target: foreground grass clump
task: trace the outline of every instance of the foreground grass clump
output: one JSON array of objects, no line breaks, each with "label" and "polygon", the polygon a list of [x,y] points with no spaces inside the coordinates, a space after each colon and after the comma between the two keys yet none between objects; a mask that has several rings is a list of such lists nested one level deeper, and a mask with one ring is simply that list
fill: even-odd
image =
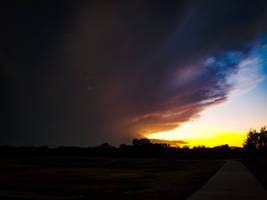
[{"label": "foreground grass clump", "polygon": [[172,199],[184,199],[203,185],[222,165],[225,161],[211,160],[177,160],[155,159],[117,158],[34,158],[1,160],[0,174],[1,178],[0,180],[1,188],[0,198],[3,199],[146,199],[161,199],[165,198]]}]

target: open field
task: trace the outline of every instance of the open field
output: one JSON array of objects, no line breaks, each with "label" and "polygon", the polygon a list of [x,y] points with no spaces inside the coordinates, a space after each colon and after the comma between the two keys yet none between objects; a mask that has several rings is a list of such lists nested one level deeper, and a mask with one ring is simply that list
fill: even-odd
[{"label": "open field", "polygon": [[32,158],[2,159],[0,162],[0,199],[59,199],[167,199],[184,199],[199,188],[221,167],[224,162],[223,160],[178,160],[156,159],[118,158],[58,158]]}]

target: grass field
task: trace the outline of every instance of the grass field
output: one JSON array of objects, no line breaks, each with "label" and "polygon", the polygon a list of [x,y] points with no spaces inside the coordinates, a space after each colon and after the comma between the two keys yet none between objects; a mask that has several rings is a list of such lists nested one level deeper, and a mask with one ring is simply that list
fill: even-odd
[{"label": "grass field", "polygon": [[23,159],[2,159],[0,162],[0,199],[11,200],[21,199],[89,199],[184,199],[202,186],[222,165],[225,162],[221,160],[177,160],[157,159],[115,158],[25,158]]}]

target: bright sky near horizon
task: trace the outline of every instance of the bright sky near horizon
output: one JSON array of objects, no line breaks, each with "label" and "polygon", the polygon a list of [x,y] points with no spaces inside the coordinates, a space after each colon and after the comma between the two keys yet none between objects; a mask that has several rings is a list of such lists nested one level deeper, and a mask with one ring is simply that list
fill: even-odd
[{"label": "bright sky near horizon", "polygon": [[182,140],[188,142],[188,146],[194,146],[203,145],[211,147],[219,145],[227,144],[231,146],[241,146],[249,129],[258,129],[263,126],[267,125],[267,114],[266,110],[267,106],[267,80],[266,78],[267,74],[266,67],[267,69],[266,60],[267,51],[266,44],[262,46],[253,48],[250,55],[239,63],[239,70],[235,75],[229,78],[229,81],[234,81],[235,86],[230,93],[226,102],[208,108],[200,113],[199,117],[195,118],[190,121],[184,123],[179,127],[173,130],[150,134],[146,136],[151,139],[176,140]]}]

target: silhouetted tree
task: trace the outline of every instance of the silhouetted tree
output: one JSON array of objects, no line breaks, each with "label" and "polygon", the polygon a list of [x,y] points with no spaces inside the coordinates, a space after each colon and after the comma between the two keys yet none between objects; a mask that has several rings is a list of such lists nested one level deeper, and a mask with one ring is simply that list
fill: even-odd
[{"label": "silhouetted tree", "polygon": [[259,132],[257,130],[253,129],[250,130],[245,141],[244,142],[243,147],[247,150],[266,150],[267,148],[267,130],[265,126],[261,128]]},{"label": "silhouetted tree", "polygon": [[133,146],[137,146],[151,144],[150,140],[146,138],[142,138],[142,139],[137,140],[139,139],[133,139],[133,143],[132,141],[133,145]]},{"label": "silhouetted tree", "polygon": [[139,140],[135,138],[134,140],[133,138],[133,143],[132,141],[133,146],[137,146],[139,144]]},{"label": "silhouetted tree", "polygon": [[105,149],[109,149],[113,147],[111,145],[107,143],[104,143],[100,145],[99,148]]}]

